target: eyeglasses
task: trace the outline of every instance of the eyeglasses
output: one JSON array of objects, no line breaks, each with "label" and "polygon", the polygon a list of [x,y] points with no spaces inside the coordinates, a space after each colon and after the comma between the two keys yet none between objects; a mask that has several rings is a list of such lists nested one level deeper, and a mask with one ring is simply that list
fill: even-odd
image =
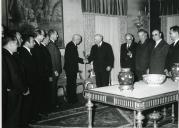
[{"label": "eyeglasses", "polygon": [[131,39],[125,39],[128,40],[133,40]]}]

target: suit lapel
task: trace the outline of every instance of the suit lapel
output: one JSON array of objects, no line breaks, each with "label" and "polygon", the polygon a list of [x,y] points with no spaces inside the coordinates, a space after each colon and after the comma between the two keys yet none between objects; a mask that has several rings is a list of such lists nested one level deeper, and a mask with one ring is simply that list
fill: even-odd
[{"label": "suit lapel", "polygon": [[161,49],[159,48],[163,47],[164,43],[162,39],[157,46],[157,47],[154,48],[154,50]]}]

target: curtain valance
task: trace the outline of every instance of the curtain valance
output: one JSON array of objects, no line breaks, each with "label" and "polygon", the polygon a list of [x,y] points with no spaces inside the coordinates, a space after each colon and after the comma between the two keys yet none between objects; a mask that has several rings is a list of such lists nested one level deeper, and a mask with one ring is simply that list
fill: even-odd
[{"label": "curtain valance", "polygon": [[127,0],[81,0],[82,10],[82,12],[95,13],[110,15],[127,15]]},{"label": "curtain valance", "polygon": [[161,17],[163,15],[170,15],[179,14],[179,0],[159,0],[160,2],[160,13]]}]

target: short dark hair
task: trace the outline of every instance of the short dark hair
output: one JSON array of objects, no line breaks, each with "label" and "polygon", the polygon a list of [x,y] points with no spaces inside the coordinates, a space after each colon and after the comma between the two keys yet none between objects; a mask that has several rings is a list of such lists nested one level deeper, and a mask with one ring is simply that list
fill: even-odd
[{"label": "short dark hair", "polygon": [[42,30],[38,29],[37,28],[34,32],[34,37],[38,37],[37,36],[42,34]]},{"label": "short dark hair", "polygon": [[16,36],[12,33],[8,33],[3,39],[2,42],[2,46],[3,46],[7,45],[9,41],[17,41],[17,40]]},{"label": "short dark hair", "polygon": [[33,37],[34,39],[34,34],[25,34],[23,37],[23,41],[21,45],[23,46],[27,40],[29,42],[30,41],[30,37]]},{"label": "short dark hair", "polygon": [[151,32],[156,31],[160,32],[158,33],[161,34],[161,38],[164,39],[164,33],[159,29],[155,29]]},{"label": "short dark hair", "polygon": [[173,30],[174,32],[178,32],[179,35],[179,26],[175,25],[175,26],[170,27],[170,30]]},{"label": "short dark hair", "polygon": [[58,31],[56,31],[52,29],[51,28],[48,32],[49,37],[56,32]]}]

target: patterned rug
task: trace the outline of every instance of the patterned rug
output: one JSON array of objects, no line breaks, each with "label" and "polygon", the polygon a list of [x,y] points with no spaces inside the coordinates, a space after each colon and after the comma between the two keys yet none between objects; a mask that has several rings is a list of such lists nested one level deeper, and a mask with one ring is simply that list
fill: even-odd
[{"label": "patterned rug", "polygon": [[[88,125],[88,116],[86,108],[83,107],[75,109],[66,111],[67,114],[65,116],[64,113],[65,112],[55,113],[49,116],[51,117],[50,118],[43,120],[34,125],[33,124],[33,128],[52,128],[71,127],[87,127]],[[98,106],[95,110],[93,125],[95,127],[116,127],[123,127],[129,125],[129,123],[126,119],[120,112],[117,108],[113,107]],[[55,117],[54,115],[55,114]]]},{"label": "patterned rug", "polygon": [[[78,94],[78,98],[80,102],[72,106],[70,104],[70,106],[65,102],[61,102],[61,107],[54,112],[49,114],[48,117],[36,123],[37,124],[29,125],[33,128],[65,128],[76,127],[80,128],[89,126],[88,125],[88,118],[87,109],[85,105],[86,104],[86,100],[84,98],[82,94]],[[118,127],[119,128],[133,128],[132,123],[133,125],[133,111],[132,111],[128,109],[120,108],[98,103],[100,104],[95,104],[95,106],[93,109],[93,125],[94,127],[98,127],[105,128],[105,127],[112,128]],[[178,123],[176,120],[175,124],[172,124],[170,120],[169,122],[164,121],[164,124],[160,125],[159,124],[159,128],[178,128]],[[148,122],[148,124],[144,127],[147,128],[153,128],[153,124],[152,122]],[[169,117],[171,112],[171,107],[169,106],[167,110],[168,110]],[[63,97],[61,97],[60,101],[62,101]]]}]

